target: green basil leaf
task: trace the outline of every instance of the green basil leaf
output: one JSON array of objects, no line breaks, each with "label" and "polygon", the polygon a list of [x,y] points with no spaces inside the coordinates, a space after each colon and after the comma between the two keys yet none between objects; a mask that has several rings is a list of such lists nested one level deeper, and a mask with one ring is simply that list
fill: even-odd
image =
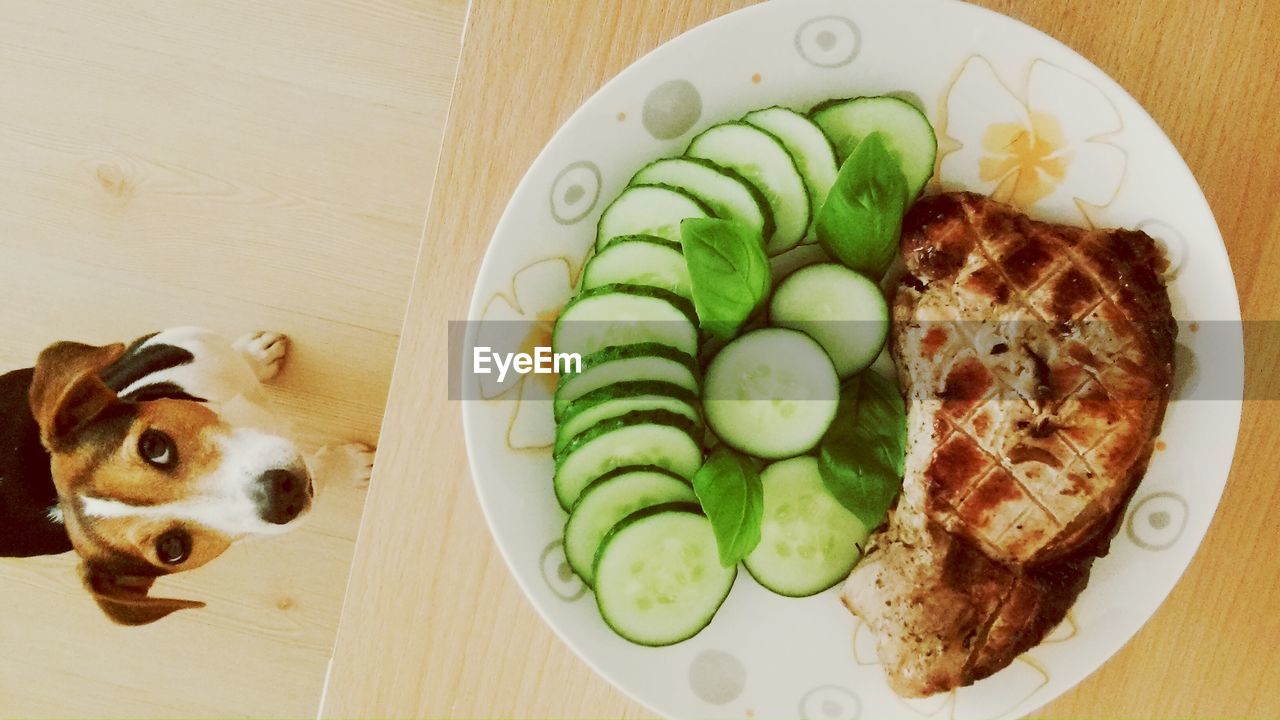
[{"label": "green basil leaf", "polygon": [[751,459],[721,445],[715,449],[705,463],[695,474],[692,481],[695,492],[713,528],[722,566],[729,567],[735,565],[752,552],[760,541],[763,512],[763,491],[758,469]]},{"label": "green basil leaf", "polygon": [[894,382],[868,370],[850,379],[842,390],[835,421],[819,443],[819,468],[827,489],[869,529],[880,525],[900,490],[905,462],[906,436],[906,413],[903,399]]},{"label": "green basil leaf", "polygon": [[760,235],[747,227],[732,221],[709,218],[691,218],[683,221],[681,227],[684,253],[689,270],[694,304],[701,326],[717,337],[727,339],[735,335],[745,322],[763,303],[771,284],[770,268]]},{"label": "green basil leaf", "polygon": [[815,228],[818,241],[828,254],[847,266],[876,280],[880,279],[893,261],[898,247],[902,220],[908,201],[908,184],[898,159],[887,147],[880,133],[875,131],[862,139],[841,167],[836,182],[818,213]]}]

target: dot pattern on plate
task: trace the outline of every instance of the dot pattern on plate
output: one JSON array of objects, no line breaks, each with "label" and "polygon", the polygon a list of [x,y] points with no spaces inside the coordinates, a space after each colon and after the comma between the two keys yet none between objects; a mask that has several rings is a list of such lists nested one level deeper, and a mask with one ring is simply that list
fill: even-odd
[{"label": "dot pattern on plate", "polygon": [[1170,492],[1157,492],[1143,498],[1135,504],[1130,514],[1126,528],[1128,536],[1136,545],[1147,550],[1157,551],[1169,548],[1179,539],[1186,525],[1189,508],[1186,500],[1176,493]]},{"label": "dot pattern on plate", "polygon": [[555,595],[566,602],[576,601],[587,593],[587,587],[574,572],[568,563],[564,553],[562,540],[558,539],[549,544],[542,552],[540,558],[541,573],[544,580]]},{"label": "dot pattern on plate", "polygon": [[856,25],[850,19],[839,16],[824,16],[809,20],[799,27],[795,36],[795,47],[802,58],[810,64],[820,68],[836,68],[845,66],[854,60],[860,50],[861,40],[860,33]]},{"label": "dot pattern on plate", "polygon": [[720,650],[708,649],[696,655],[690,665],[688,676],[690,687],[697,697],[708,703],[716,705],[724,705],[738,698],[744,690],[746,682],[746,670],[742,662],[732,655]]},{"label": "dot pattern on plate", "polygon": [[1162,275],[1164,279],[1168,280],[1176,277],[1186,261],[1187,247],[1183,234],[1168,224],[1158,220],[1150,219],[1137,224],[1137,229],[1142,231],[1151,236],[1164,251],[1168,264]]},{"label": "dot pattern on plate", "polygon": [[804,695],[800,702],[800,717],[806,720],[854,720],[860,716],[862,707],[859,697],[848,689],[835,685],[823,685],[813,689]]},{"label": "dot pattern on plate", "polygon": [[657,140],[669,140],[677,138],[689,131],[702,115],[702,101],[700,93],[691,82],[681,79],[664,82],[651,90],[644,102],[641,119],[643,127]]},{"label": "dot pattern on plate", "polygon": [[599,199],[602,182],[602,177],[599,169],[594,163],[587,161],[578,161],[567,166],[557,175],[551,186],[550,205],[551,215],[561,225],[571,225],[581,221],[591,213]]}]

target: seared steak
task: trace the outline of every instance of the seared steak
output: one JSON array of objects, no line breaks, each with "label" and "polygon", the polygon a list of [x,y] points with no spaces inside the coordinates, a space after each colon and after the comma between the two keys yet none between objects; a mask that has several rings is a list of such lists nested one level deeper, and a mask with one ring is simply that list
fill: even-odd
[{"label": "seared steak", "polygon": [[845,589],[845,602],[878,632],[880,652],[896,689],[904,695],[926,694],[972,682],[1006,665],[1057,623],[1083,586],[1092,557],[1105,552],[1115,521],[1146,469],[1171,386],[1176,328],[1159,270],[1164,260],[1151,237],[1137,231],[1084,229],[1032,221],[1014,209],[980,196],[956,193],[921,199],[904,220],[902,251],[907,271],[894,299],[894,355],[908,402],[908,449],[903,494],[886,529],[873,540],[873,550],[851,576]]},{"label": "seared steak", "polygon": [[992,560],[969,544],[954,537],[920,513],[899,508],[886,528],[874,536],[867,554],[846,583],[842,597],[847,606],[864,619],[877,635],[877,650],[894,692],[907,697],[920,697],[962,686],[1000,670],[1026,649],[1036,644],[1061,621],[1085,583],[1093,556],[1087,553],[1071,560],[1062,560],[1031,572],[1018,572]]}]

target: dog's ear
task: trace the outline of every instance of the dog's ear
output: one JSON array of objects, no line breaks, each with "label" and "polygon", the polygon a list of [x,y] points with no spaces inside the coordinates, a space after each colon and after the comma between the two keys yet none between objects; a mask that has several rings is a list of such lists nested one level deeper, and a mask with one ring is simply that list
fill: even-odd
[{"label": "dog's ear", "polygon": [[42,351],[35,366],[33,380],[29,393],[29,401],[32,412],[41,430],[41,437],[46,447],[50,447],[93,420],[118,399],[115,393],[106,386],[97,374],[121,357],[125,349],[121,343],[100,347],[70,342],[58,342]]},{"label": "dog's ear", "polygon": [[81,578],[97,603],[110,619],[121,625],[134,626],[152,623],[178,610],[200,608],[206,606],[204,602],[167,598],[154,598],[147,595],[155,580],[154,576],[119,574],[87,562],[80,565]]}]

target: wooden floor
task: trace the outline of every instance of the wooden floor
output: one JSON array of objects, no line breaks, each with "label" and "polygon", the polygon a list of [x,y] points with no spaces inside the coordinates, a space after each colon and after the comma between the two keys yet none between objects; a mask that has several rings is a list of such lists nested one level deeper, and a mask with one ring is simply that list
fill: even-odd
[{"label": "wooden floor", "polygon": [[[447,108],[465,9],[465,0],[372,0],[113,2],[7,2],[0,16],[0,315],[0,371],[30,365],[39,349],[55,339],[113,342],[172,325],[200,324],[231,334],[262,328],[285,331],[295,343],[275,396],[307,442],[376,440]],[[238,547],[205,569],[160,582],[159,591],[208,601],[206,610],[181,613],[153,626],[127,630],[110,625],[77,584],[72,557],[0,561],[0,716],[198,716],[315,717],[365,494],[356,486],[323,487],[312,522],[294,535]]]}]

